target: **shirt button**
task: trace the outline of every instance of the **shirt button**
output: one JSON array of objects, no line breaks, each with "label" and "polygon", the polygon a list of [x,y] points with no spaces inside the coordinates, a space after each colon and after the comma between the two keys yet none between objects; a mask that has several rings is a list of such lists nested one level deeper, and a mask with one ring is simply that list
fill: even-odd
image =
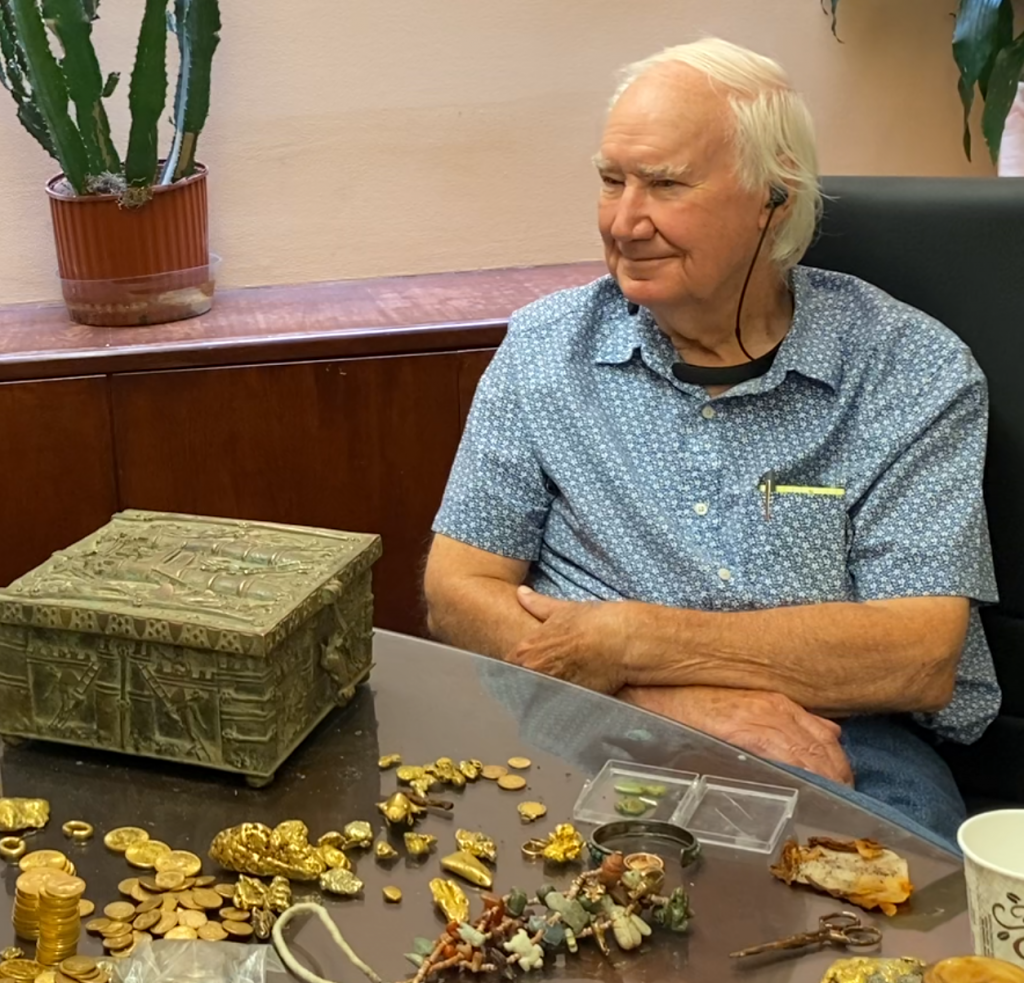
[{"label": "shirt button", "polygon": [[706,419],[713,419],[716,415],[716,411],[709,405],[705,405],[701,411],[701,415]]},{"label": "shirt button", "polygon": [[723,581],[727,581],[731,579],[732,574],[728,569],[723,567],[718,570],[718,575]]},{"label": "shirt button", "polygon": [[694,512],[699,516],[703,516],[707,514],[708,510],[708,504],[701,502],[697,502],[693,507]]}]

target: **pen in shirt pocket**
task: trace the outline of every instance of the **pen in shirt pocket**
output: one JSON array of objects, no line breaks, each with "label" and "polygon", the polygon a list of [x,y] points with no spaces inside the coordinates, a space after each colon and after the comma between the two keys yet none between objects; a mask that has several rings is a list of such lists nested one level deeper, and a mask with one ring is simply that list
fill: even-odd
[{"label": "pen in shirt pocket", "polygon": [[760,479],[757,488],[763,499],[765,521],[770,521],[772,514],[772,501],[775,495],[794,495],[840,497],[845,497],[845,488],[834,486],[793,485],[779,483],[775,470],[769,470]]}]

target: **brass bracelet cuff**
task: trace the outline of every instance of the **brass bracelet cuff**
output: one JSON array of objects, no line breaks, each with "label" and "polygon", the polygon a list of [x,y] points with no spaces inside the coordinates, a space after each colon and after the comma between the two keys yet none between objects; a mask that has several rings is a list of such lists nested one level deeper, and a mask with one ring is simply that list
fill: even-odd
[{"label": "brass bracelet cuff", "polygon": [[26,846],[25,842],[21,837],[13,836],[0,837],[0,857],[12,863],[16,862],[26,853]]},{"label": "brass bracelet cuff", "polygon": [[92,838],[94,834],[94,827],[87,822],[80,820],[71,820],[63,824],[62,829],[65,836],[77,842],[83,842]]},{"label": "brass bracelet cuff", "polygon": [[593,862],[599,864],[614,851],[606,845],[609,841],[626,838],[641,838],[667,840],[672,842],[680,847],[680,865],[685,868],[695,862],[701,854],[701,844],[691,831],[667,822],[637,819],[612,822],[599,826],[592,833],[587,845]]}]

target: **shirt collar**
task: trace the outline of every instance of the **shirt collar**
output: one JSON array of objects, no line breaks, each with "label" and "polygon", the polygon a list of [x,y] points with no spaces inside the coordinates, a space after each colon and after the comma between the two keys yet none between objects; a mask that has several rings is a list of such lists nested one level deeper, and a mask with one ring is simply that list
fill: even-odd
[{"label": "shirt collar", "polygon": [[[772,367],[765,376],[746,384],[762,391],[776,387],[790,370],[821,382],[836,390],[842,378],[842,352],[839,328],[829,316],[820,284],[815,282],[816,270],[798,265],[789,274],[794,300],[793,322]],[[627,312],[627,301],[613,280],[613,287],[601,325],[601,335],[595,347],[595,363],[600,364],[626,364],[640,349],[644,363],[662,374],[669,374],[675,356],[667,337],[659,329],[649,311],[642,308],[636,316]]]}]

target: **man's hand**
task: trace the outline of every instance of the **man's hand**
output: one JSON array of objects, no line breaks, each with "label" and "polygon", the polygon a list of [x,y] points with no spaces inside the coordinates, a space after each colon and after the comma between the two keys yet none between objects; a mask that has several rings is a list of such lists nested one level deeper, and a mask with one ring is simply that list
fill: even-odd
[{"label": "man's hand", "polygon": [[761,691],[698,686],[690,687],[625,687],[617,694],[625,701],[671,718],[762,757],[795,766],[848,785],[854,784],[849,762],[839,742],[841,728],[834,722],[812,714],[781,694]]},{"label": "man's hand", "polygon": [[522,608],[542,623],[508,654],[506,661],[607,694],[615,694],[625,683],[626,605],[615,602],[576,602],[553,599],[524,587],[518,587],[517,595]]}]

